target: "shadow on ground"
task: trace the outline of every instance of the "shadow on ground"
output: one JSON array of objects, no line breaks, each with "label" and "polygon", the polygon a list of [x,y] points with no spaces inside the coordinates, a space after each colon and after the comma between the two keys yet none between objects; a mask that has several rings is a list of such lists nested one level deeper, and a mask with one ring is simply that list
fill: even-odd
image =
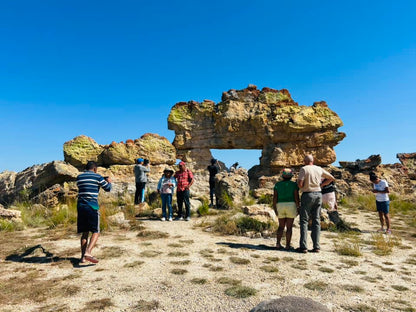
[{"label": "shadow on ground", "polygon": [[276,250],[276,247],[274,246],[270,246],[262,244],[258,245],[250,244],[245,244],[226,242],[219,242],[216,244],[220,245],[224,245],[231,248],[239,249],[241,248],[242,249],[261,250]]},{"label": "shadow on ground", "polygon": [[[37,263],[41,264],[68,261],[72,264],[74,268],[81,268],[86,267],[91,265],[85,265],[79,266],[80,258],[70,257],[64,257],[54,256],[54,254],[46,250],[42,245],[39,244],[32,247],[27,248],[26,250],[19,254],[15,253],[10,255],[5,258],[6,261],[9,261],[25,263]],[[39,256],[39,251],[44,254]],[[34,255],[36,251],[37,255]]]}]

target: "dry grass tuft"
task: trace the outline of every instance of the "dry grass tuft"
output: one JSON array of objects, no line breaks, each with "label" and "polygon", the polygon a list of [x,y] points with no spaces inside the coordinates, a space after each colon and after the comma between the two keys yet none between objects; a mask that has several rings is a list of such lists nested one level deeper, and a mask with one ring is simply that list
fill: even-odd
[{"label": "dry grass tuft", "polygon": [[242,281],[240,280],[234,279],[227,277],[220,277],[222,278],[218,278],[217,281],[220,284],[237,285],[240,285]]},{"label": "dry grass tuft", "polygon": [[249,264],[250,262],[250,260],[248,259],[237,257],[236,257],[233,256],[229,258],[230,261],[235,264]]},{"label": "dry grass tuft", "polygon": [[183,244],[175,243],[171,243],[166,246],[176,248],[181,248],[185,246]]},{"label": "dry grass tuft", "polygon": [[137,311],[146,312],[158,309],[160,305],[158,301],[155,300],[151,301],[140,300],[132,307],[132,311]]},{"label": "dry grass tuft", "polygon": [[144,264],[144,261],[143,261],[137,260],[139,261],[135,261],[130,263],[123,264],[125,265],[122,267],[129,268],[134,268],[138,266],[142,266],[140,265]]},{"label": "dry grass tuft", "polygon": [[198,284],[202,285],[207,283],[208,282],[207,279],[201,278],[193,278],[190,282],[193,284]]},{"label": "dry grass tuft", "polygon": [[320,267],[318,270],[325,273],[333,273],[334,271],[334,269],[326,267]]},{"label": "dry grass tuft", "polygon": [[360,287],[362,286],[354,285],[342,285],[341,288],[349,292],[363,293],[365,292],[364,288]]},{"label": "dry grass tuft", "polygon": [[100,251],[100,256],[98,256],[102,259],[109,259],[114,258],[121,257],[125,251],[124,249],[117,246],[104,246],[106,247],[102,247]]},{"label": "dry grass tuft", "polygon": [[228,288],[228,289],[225,290],[225,294],[232,297],[239,298],[246,298],[255,295],[257,292],[257,290],[253,288],[239,285]]},{"label": "dry grass tuft", "polygon": [[265,272],[271,273],[275,273],[279,271],[278,268],[270,265],[264,265],[266,266],[261,266],[260,269]]},{"label": "dry grass tuft", "polygon": [[189,253],[187,252],[176,251],[174,252],[170,252],[169,251],[168,256],[173,257],[182,257],[189,256]]},{"label": "dry grass tuft", "polygon": [[173,269],[170,271],[172,274],[179,275],[183,275],[188,272],[187,270],[183,269]]},{"label": "dry grass tuft", "polygon": [[405,291],[409,290],[409,288],[404,286],[398,285],[391,285],[392,288],[398,291]]},{"label": "dry grass tuft", "polygon": [[137,237],[138,237],[145,240],[151,240],[155,239],[168,238],[169,236],[169,234],[164,232],[158,231],[143,230],[143,231],[138,232]]},{"label": "dry grass tuft", "polygon": [[376,312],[378,311],[374,308],[370,306],[363,304],[356,304],[358,305],[348,306],[343,306],[341,307],[347,311],[352,312]]},{"label": "dry grass tuft", "polygon": [[104,298],[102,299],[93,300],[88,302],[87,302],[83,310],[81,310],[81,312],[94,311],[104,311],[106,308],[114,306],[114,305],[110,298]]},{"label": "dry grass tuft", "polygon": [[327,288],[328,284],[324,282],[320,281],[314,281],[304,284],[304,287],[311,290],[323,291]]},{"label": "dry grass tuft", "polygon": [[191,261],[189,260],[181,260],[179,261],[173,261],[169,262],[172,264],[179,265],[187,265],[191,263]]},{"label": "dry grass tuft", "polygon": [[393,247],[397,247],[401,246],[401,240],[399,237],[392,235],[384,235],[380,233],[376,233],[372,235],[371,239],[372,237],[371,243],[374,247],[374,248],[373,252],[378,255],[381,256],[389,255],[393,252]]},{"label": "dry grass tuft", "polygon": [[193,244],[194,242],[194,240],[190,239],[187,239],[183,240],[179,240],[180,243],[187,244]]},{"label": "dry grass tuft", "polygon": [[142,252],[141,251],[140,256],[145,257],[146,257],[150,258],[155,257],[161,254],[161,252],[152,250],[146,250]]}]

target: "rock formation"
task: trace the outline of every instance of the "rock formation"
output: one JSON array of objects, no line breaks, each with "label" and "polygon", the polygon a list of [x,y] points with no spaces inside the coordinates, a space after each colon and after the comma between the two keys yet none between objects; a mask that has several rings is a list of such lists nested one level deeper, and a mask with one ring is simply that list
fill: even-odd
[{"label": "rock formation", "polygon": [[168,128],[175,131],[175,138],[173,144],[176,148],[178,157],[188,162],[192,162],[193,168],[202,168],[208,163],[211,156],[210,149],[262,149],[262,154],[257,176],[273,174],[285,166],[302,166],[305,153],[314,153],[317,165],[327,165],[333,163],[336,158],[333,148],[345,137],[344,133],[336,131],[343,124],[337,114],[330,110],[325,102],[315,102],[311,107],[301,106],[295,103],[286,89],[276,90],[264,87],[260,92],[255,85],[242,90],[231,90],[223,93],[221,102],[216,104],[212,101],[206,100],[201,103],[193,101],[177,103],[172,109],[168,118]]},{"label": "rock formation", "polygon": [[413,180],[416,180],[416,153],[400,153],[396,155],[398,156],[397,157],[403,165],[403,169],[406,174]]},{"label": "rock formation", "polygon": [[99,145],[91,138],[81,135],[65,143],[63,148],[65,161],[82,170],[89,160],[96,161],[99,166],[108,167],[112,165],[130,165],[135,163],[136,159],[140,157],[149,159],[153,165],[168,164],[173,165],[176,161],[176,151],[174,146],[164,137],[154,134],[147,133],[138,139],[134,140],[127,140],[126,143],[122,142],[118,143],[114,142],[108,145]]},{"label": "rock formation", "polygon": [[353,162],[345,161],[339,161],[340,166],[344,168],[353,170],[357,171],[374,170],[377,166],[381,164],[381,156],[379,155],[372,155],[367,158],[368,159],[362,160],[357,159],[357,160]]}]

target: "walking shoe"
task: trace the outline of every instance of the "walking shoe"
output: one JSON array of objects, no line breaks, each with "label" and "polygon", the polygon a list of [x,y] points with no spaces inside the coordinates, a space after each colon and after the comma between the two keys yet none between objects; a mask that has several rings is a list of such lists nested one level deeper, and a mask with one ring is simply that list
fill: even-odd
[{"label": "walking shoe", "polygon": [[172,222],[172,218],[170,216],[169,221]]},{"label": "walking shoe", "polygon": [[295,252],[300,253],[308,253],[308,250],[307,249],[303,249],[299,247],[300,248],[296,248],[295,251]]},{"label": "walking shoe", "polygon": [[183,217],[178,217],[174,220],[177,220],[182,221],[183,219]]},{"label": "walking shoe", "polygon": [[188,217],[187,216],[186,221],[190,221],[191,219],[192,218]]},{"label": "walking shoe", "polygon": [[163,217],[162,216],[161,221],[166,221],[166,219],[167,218]]},{"label": "walking shoe", "polygon": [[390,235],[392,233],[390,229],[386,230],[385,234]]}]

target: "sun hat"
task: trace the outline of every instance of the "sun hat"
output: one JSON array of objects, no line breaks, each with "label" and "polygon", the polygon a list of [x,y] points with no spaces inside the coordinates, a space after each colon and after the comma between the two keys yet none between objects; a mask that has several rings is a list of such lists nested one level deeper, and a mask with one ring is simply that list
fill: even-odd
[{"label": "sun hat", "polygon": [[165,173],[166,172],[171,172],[173,175],[174,171],[174,170],[169,167],[166,167],[163,172]]},{"label": "sun hat", "polygon": [[282,172],[281,176],[284,178],[289,178],[293,177],[293,170],[289,168],[286,168],[282,170]]},{"label": "sun hat", "polygon": [[182,161],[177,165],[186,165],[186,163]]}]

